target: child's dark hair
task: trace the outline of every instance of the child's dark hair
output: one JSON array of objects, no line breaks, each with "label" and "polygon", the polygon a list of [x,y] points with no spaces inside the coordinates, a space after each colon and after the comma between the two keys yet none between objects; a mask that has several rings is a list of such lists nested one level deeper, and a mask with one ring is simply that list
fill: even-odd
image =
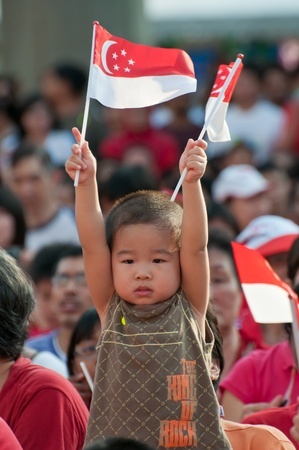
[{"label": "child's dark hair", "polygon": [[113,242],[117,231],[129,225],[142,224],[150,224],[155,225],[158,229],[170,231],[178,247],[180,246],[181,227],[182,219],[182,210],[181,206],[174,202],[170,201],[169,195],[158,191],[139,191],[127,195],[116,202],[106,218],[106,237],[108,245],[111,251],[113,246]]},{"label": "child's dark hair", "polygon": [[149,446],[145,443],[134,439],[122,437],[110,437],[103,440],[99,440],[85,447],[85,450],[153,450],[153,448]]}]

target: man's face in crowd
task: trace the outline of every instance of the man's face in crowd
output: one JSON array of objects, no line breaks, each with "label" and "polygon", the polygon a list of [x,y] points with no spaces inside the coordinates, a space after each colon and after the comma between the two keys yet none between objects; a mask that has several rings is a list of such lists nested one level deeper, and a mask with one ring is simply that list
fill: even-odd
[{"label": "man's face in crowd", "polygon": [[70,256],[62,259],[58,264],[53,280],[53,307],[55,312],[56,312],[59,325],[73,328],[83,313],[88,309],[93,306],[89,290],[86,283],[84,271],[83,256]]},{"label": "man's face in crowd", "polygon": [[52,191],[52,177],[51,172],[46,170],[42,165],[41,161],[37,157],[32,156],[21,159],[18,163],[12,170],[11,179],[11,188],[20,200],[25,210],[26,211],[43,206],[44,203],[49,195]]}]

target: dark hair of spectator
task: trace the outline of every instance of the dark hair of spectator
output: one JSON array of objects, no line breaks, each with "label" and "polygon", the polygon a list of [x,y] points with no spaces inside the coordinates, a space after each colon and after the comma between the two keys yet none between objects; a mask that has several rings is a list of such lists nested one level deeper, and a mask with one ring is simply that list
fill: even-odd
[{"label": "dark hair of spectator", "polygon": [[114,201],[125,196],[126,195],[137,191],[144,190],[159,190],[159,184],[157,180],[145,167],[139,166],[122,166],[117,169],[105,183],[100,187],[101,194],[111,201]]},{"label": "dark hair of spectator", "polygon": [[219,378],[216,380],[211,380],[215,391],[217,391],[220,380],[221,374],[224,368],[225,360],[224,362],[223,347],[223,339],[219,329],[218,324],[217,318],[214,312],[213,307],[212,301],[210,300],[207,310],[206,315],[206,320],[208,323],[214,337],[214,343],[212,351],[212,359],[216,361],[219,365]]},{"label": "dark hair of spectator", "polygon": [[96,325],[100,325],[100,318],[95,308],[91,308],[83,313],[81,317],[78,321],[74,330],[73,331],[67,353],[67,366],[69,375],[74,375],[74,368],[75,348],[78,344],[84,340],[88,340],[92,338]]},{"label": "dark hair of spectator", "polygon": [[45,246],[39,249],[35,255],[32,261],[28,270],[29,273],[34,282],[37,283],[44,279],[50,279],[54,272],[57,262],[62,254],[67,251],[71,244],[58,243],[54,243]]},{"label": "dark hair of spectator", "polygon": [[79,95],[83,93],[86,87],[87,81],[87,76],[85,72],[79,67],[73,64],[61,63],[53,67],[53,72],[60,78],[68,82],[73,92]]},{"label": "dark hair of spectator", "polygon": [[29,144],[21,144],[15,151],[12,155],[11,160],[11,165],[13,169],[23,160],[27,158],[36,158],[40,161],[42,166],[48,171],[50,172],[54,167],[49,154],[44,148],[35,145]]},{"label": "dark hair of spectator", "polygon": [[52,106],[47,99],[38,93],[34,93],[29,95],[24,99],[19,108],[19,114],[18,112],[19,120],[19,128],[22,135],[24,136],[26,133],[22,125],[22,119],[23,115],[27,113],[33,107],[37,104],[43,104],[44,106],[49,112],[52,118],[52,127],[54,128],[58,128],[58,121],[55,113]]},{"label": "dark hair of spectator", "polygon": [[83,257],[82,247],[79,245],[73,244],[69,244],[65,247],[67,248],[59,254],[57,258],[55,266],[53,268],[53,273],[54,275],[56,271],[59,264],[61,260],[68,258],[74,258]]},{"label": "dark hair of spectator", "polygon": [[219,219],[226,223],[230,228],[234,231],[235,235],[238,235],[240,231],[238,225],[234,216],[230,211],[225,205],[226,204],[220,204],[210,199],[207,203],[207,209],[208,221],[213,221],[211,220]]},{"label": "dark hair of spectator", "polygon": [[[26,226],[24,212],[21,204],[18,198],[6,187],[0,186],[0,208],[5,210],[7,212],[14,218],[15,224],[15,231],[13,239],[11,243],[11,247],[23,247],[25,239],[26,231]],[[1,235],[0,237],[0,246],[1,244]]]},{"label": "dark hair of spectator", "polygon": [[28,324],[30,316],[35,306],[34,290],[31,281],[17,264],[15,260],[5,251],[0,249],[0,343],[0,358],[6,360],[15,360],[20,356],[26,339],[28,334]]}]

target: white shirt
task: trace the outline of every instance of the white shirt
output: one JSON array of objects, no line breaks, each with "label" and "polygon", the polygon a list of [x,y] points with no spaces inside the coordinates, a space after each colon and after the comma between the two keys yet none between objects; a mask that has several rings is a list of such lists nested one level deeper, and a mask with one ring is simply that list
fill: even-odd
[{"label": "white shirt", "polygon": [[62,207],[50,221],[39,227],[29,229],[26,234],[25,243],[25,248],[35,251],[39,250],[42,247],[54,243],[67,243],[80,244],[73,209]]},{"label": "white shirt", "polygon": [[231,141],[215,143],[209,142],[208,150],[207,152],[208,156],[213,157],[226,153],[227,150],[232,147],[236,141],[243,140],[250,142],[253,146],[254,150],[255,160],[258,163],[262,163],[268,160],[271,154],[272,146],[276,139],[281,133],[284,121],[283,109],[265,100],[260,100],[251,108],[247,110],[243,110],[233,103],[229,105],[227,113],[226,120],[231,136]]}]

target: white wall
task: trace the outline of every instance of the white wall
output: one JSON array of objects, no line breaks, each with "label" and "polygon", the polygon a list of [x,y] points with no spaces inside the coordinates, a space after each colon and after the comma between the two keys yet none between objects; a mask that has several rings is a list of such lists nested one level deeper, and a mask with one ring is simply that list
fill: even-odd
[{"label": "white wall", "polygon": [[196,17],[200,18],[239,17],[246,17],[250,16],[254,17],[263,16],[267,17],[280,16],[299,15],[299,0],[252,0],[248,1],[226,0],[144,0],[146,13],[150,19],[157,20],[161,19],[166,20],[166,19]]}]

